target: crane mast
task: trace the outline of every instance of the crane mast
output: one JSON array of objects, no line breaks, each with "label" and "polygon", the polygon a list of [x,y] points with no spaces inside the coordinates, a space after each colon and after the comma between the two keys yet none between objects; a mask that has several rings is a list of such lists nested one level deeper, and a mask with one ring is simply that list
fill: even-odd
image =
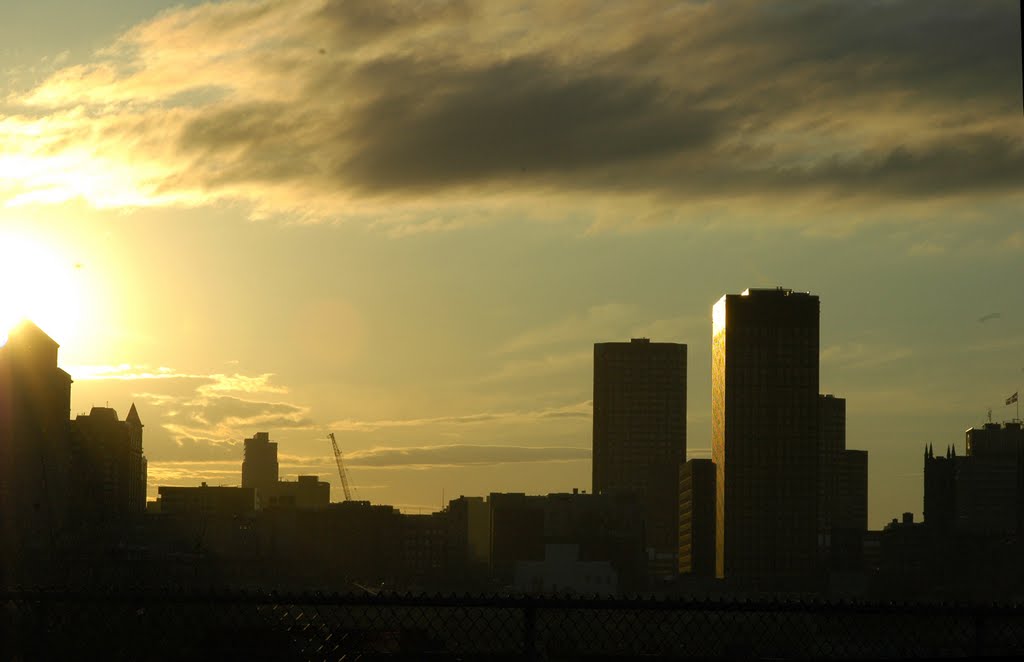
[{"label": "crane mast", "polygon": [[346,470],[343,463],[341,452],[337,443],[333,432],[328,434],[328,438],[331,440],[334,454],[339,475],[342,485],[345,501],[351,501],[352,499]]}]

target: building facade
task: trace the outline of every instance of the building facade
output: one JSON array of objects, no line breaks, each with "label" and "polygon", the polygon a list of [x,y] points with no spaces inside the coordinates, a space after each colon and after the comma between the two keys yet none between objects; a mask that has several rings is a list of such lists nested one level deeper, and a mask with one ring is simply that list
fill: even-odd
[{"label": "building facade", "polygon": [[748,290],[739,295],[724,295],[713,307],[712,380],[712,458],[717,468],[716,531],[716,576],[749,581],[765,586],[799,587],[817,575],[818,554],[819,455],[818,451],[819,341],[819,297],[779,288]]},{"label": "building facade", "polygon": [[597,493],[630,492],[639,496],[644,520],[651,577],[673,578],[678,571],[679,499],[679,470],[686,457],[686,390],[687,348],[685,344],[657,343],[642,338],[624,342],[598,343],[594,345],[593,436],[593,491]]}]

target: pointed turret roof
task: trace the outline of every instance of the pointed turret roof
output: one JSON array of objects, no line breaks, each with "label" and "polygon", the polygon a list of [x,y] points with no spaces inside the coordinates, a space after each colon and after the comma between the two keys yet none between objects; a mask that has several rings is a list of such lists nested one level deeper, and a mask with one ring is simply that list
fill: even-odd
[{"label": "pointed turret roof", "polygon": [[134,402],[133,402],[127,415],[125,420],[128,422],[135,423],[142,427],[142,424],[139,416]]}]

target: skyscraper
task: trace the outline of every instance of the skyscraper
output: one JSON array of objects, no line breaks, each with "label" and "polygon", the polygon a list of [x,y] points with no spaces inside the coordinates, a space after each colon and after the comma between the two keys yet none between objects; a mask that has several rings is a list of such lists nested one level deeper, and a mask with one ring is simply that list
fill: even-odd
[{"label": "skyscraper", "polygon": [[625,342],[597,343],[594,348],[593,445],[593,490],[598,493],[615,491],[636,493],[640,499],[645,523],[650,572],[656,577],[671,577],[676,575],[679,537],[679,470],[686,457],[686,344],[652,343],[646,337]]},{"label": "skyscraper", "polygon": [[717,468],[716,531],[716,575],[758,581],[765,586],[799,586],[812,576],[817,566],[818,494],[819,297],[813,295],[780,288],[748,290],[739,295],[725,295],[713,306],[712,401],[712,455]]}]

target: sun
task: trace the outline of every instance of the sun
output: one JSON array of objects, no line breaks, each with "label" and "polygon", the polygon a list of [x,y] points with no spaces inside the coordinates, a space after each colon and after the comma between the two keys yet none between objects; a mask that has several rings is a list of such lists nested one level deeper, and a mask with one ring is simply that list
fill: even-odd
[{"label": "sun", "polygon": [[5,343],[7,333],[15,324],[24,319],[33,321],[57,342],[63,344],[73,340],[78,329],[82,304],[82,294],[76,265],[57,250],[25,236],[0,232],[0,344]]}]

